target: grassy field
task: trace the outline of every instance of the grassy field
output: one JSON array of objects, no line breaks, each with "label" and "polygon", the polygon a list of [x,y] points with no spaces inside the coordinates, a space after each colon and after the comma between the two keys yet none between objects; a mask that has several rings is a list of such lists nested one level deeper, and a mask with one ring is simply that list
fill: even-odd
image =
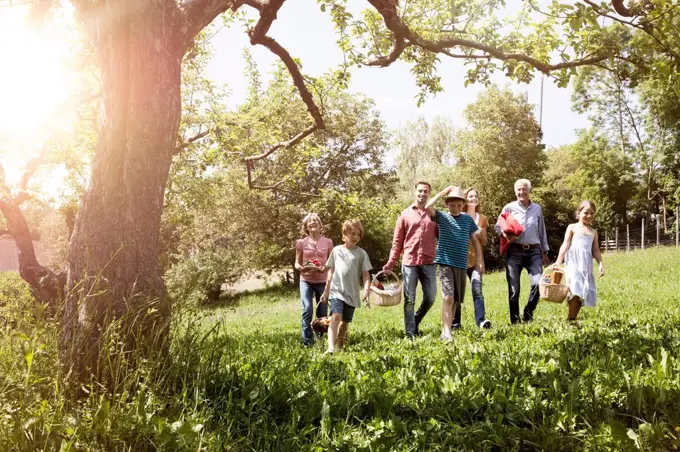
[{"label": "grassy field", "polygon": [[[582,310],[580,328],[566,325],[566,304],[540,303],[532,325],[509,326],[505,274],[486,275],[484,282],[488,318],[494,323],[489,332],[474,328],[472,304],[468,294],[463,315],[464,328],[455,333],[453,344],[440,344],[441,300],[436,303],[423,325],[424,336],[413,343],[404,339],[402,306],[358,310],[351,328],[349,346],[344,353],[324,357],[325,342],[308,349],[300,345],[300,310],[297,289],[277,288],[237,298],[232,304],[177,318],[171,359],[147,362],[112,393],[92,386],[88,399],[70,403],[59,393],[64,378],[56,376],[56,325],[18,317],[7,310],[20,298],[29,307],[25,294],[2,292],[0,319],[4,324],[0,346],[0,450],[347,450],[680,450],[680,251],[668,248],[605,256],[606,276],[598,280],[599,307]],[[529,286],[525,276],[521,304],[525,304]]]}]

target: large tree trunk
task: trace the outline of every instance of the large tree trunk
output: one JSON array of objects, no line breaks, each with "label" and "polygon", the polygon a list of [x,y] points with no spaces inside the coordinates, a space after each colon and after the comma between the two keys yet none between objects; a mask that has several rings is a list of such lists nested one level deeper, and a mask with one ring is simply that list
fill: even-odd
[{"label": "large tree trunk", "polygon": [[[113,0],[106,3],[106,13],[90,21],[101,68],[102,100],[98,140],[89,186],[80,205],[69,247],[67,295],[61,346],[64,361],[78,374],[102,376],[97,363],[105,331],[114,319],[121,319],[127,335],[123,339],[130,343],[139,339],[133,331],[155,335],[169,316],[168,303],[158,264],[158,241],[165,186],[175,147],[181,112],[180,77],[182,50],[176,30],[178,10],[173,2],[163,1],[126,2]],[[133,328],[124,322],[136,322]],[[140,314],[154,312],[153,317]]]}]

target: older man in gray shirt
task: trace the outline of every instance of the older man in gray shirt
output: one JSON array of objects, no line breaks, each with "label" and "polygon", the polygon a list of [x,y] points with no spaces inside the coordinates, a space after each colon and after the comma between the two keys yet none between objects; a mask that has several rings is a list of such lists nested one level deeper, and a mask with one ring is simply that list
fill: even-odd
[{"label": "older man in gray shirt", "polygon": [[506,268],[506,277],[508,284],[510,316],[511,324],[520,323],[519,307],[520,279],[522,269],[527,269],[531,279],[531,289],[528,302],[524,309],[522,320],[526,322],[533,320],[533,314],[539,300],[539,284],[542,273],[542,266],[549,263],[547,252],[549,251],[544,219],[541,206],[530,201],[531,183],[528,179],[520,179],[515,182],[514,188],[517,200],[506,205],[502,211],[510,214],[524,227],[524,232],[518,236],[504,233],[497,222],[495,226],[496,233],[510,242],[507,253]]}]

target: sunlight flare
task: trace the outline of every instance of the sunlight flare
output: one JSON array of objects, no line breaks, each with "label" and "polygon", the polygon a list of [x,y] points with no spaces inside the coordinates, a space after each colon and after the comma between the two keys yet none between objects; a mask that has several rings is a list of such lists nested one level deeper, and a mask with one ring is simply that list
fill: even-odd
[{"label": "sunlight flare", "polygon": [[68,68],[66,63],[70,50],[68,35],[62,27],[51,24],[40,30],[27,26],[24,20],[26,10],[6,13],[0,17],[0,51],[3,56],[3,68],[0,72],[0,141],[4,142],[4,147],[14,144],[20,153],[21,144],[41,142],[48,128],[58,123],[62,118],[59,110],[69,98],[74,88],[74,72]]}]

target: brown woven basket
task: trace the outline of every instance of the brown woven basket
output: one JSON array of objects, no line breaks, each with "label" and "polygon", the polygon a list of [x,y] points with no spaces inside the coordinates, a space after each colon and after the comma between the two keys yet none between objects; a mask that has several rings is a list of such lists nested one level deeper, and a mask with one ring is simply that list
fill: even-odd
[{"label": "brown woven basket", "polygon": [[568,294],[569,290],[568,286],[561,284],[551,284],[539,283],[540,298],[545,301],[556,303],[562,303],[566,298]]},{"label": "brown woven basket", "polygon": [[[556,268],[551,271],[545,271],[539,284],[539,288],[540,298],[545,301],[556,303],[562,303],[566,298],[569,292],[569,287],[564,282],[564,273],[560,268]],[[544,282],[546,276],[550,276],[549,280],[553,283],[548,283]],[[556,284],[553,282],[559,282]]]},{"label": "brown woven basket", "polygon": [[[373,276],[372,283],[370,290],[370,295],[369,295],[371,304],[384,307],[400,305],[402,293],[402,285],[400,280],[392,271],[380,271]],[[378,281],[378,277],[382,275],[391,276],[395,283],[391,291],[379,289],[376,285]]]}]

